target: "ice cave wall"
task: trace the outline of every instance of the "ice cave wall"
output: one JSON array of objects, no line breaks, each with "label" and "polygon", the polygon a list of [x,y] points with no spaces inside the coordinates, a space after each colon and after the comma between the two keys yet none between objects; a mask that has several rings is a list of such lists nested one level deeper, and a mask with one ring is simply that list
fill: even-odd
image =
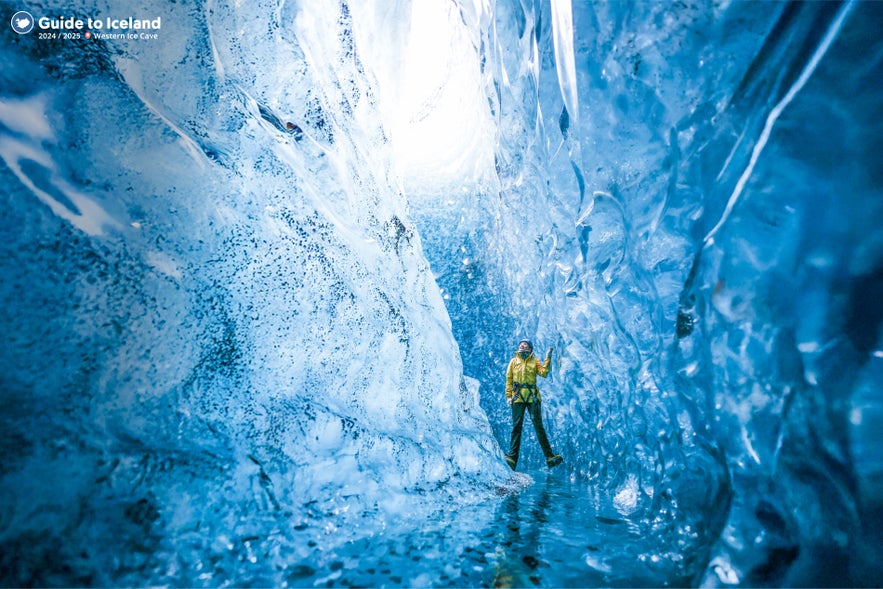
[{"label": "ice cave wall", "polygon": [[669,500],[677,505],[680,539],[688,546],[695,532],[721,536],[702,584],[872,584],[881,575],[874,561],[880,501],[872,487],[879,478],[879,460],[872,455],[867,420],[880,413],[880,397],[871,393],[879,373],[880,314],[868,303],[880,287],[880,183],[875,172],[881,87],[871,73],[881,60],[874,31],[881,21],[879,9],[871,3],[716,3],[674,6],[659,3],[496,3],[481,30],[488,94],[499,132],[493,182],[478,179],[465,207],[483,212],[471,217],[457,213],[464,200],[443,194],[410,199],[432,263],[440,275],[467,372],[482,381],[482,402],[503,444],[507,435],[500,377],[515,341],[525,335],[558,348],[562,358],[545,390],[554,446],[567,448],[579,474],[629,500],[620,508],[662,510]]},{"label": "ice cave wall", "polygon": [[[2,353],[2,565],[9,584],[89,584],[198,583],[199,577],[249,579],[234,567],[252,562],[249,538],[281,537],[268,557],[284,567],[328,546],[409,521],[453,496],[462,502],[486,496],[509,479],[475,389],[466,382],[445,309],[403,197],[390,176],[389,152],[369,72],[364,69],[354,42],[373,26],[407,22],[407,13],[383,16],[384,4],[364,8],[358,20],[341,6],[139,2],[136,13],[164,15],[163,43],[115,40],[49,45],[4,29],[0,153],[3,160],[2,328],[7,340]],[[34,13],[116,14],[119,3],[34,3]]]}]

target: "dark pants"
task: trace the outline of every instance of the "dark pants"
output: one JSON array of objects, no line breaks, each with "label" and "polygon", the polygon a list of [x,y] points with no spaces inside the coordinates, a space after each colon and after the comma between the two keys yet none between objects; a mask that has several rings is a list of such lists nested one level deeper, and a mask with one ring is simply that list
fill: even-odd
[{"label": "dark pants", "polygon": [[539,443],[544,454],[547,459],[554,455],[549,442],[542,422],[541,401],[535,401],[531,403],[512,403],[513,428],[511,436],[509,452],[506,454],[517,463],[520,450],[521,438],[525,412],[529,411],[530,415]]}]

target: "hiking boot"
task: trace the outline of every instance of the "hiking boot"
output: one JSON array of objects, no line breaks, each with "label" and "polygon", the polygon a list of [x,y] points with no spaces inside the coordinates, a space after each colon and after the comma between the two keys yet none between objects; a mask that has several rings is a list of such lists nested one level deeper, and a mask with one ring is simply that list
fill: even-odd
[{"label": "hiking boot", "polygon": [[556,454],[546,459],[547,467],[551,468],[561,464],[563,462],[563,458],[560,455]]},{"label": "hiking boot", "polygon": [[509,455],[505,455],[504,457],[507,463],[513,471],[516,470],[516,460],[510,456]]}]

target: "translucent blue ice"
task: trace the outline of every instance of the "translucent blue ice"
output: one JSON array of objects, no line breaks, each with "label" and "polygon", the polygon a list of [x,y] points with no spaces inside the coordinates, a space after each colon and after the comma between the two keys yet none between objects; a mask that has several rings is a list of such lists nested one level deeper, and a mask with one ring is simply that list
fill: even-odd
[{"label": "translucent blue ice", "polygon": [[[0,585],[347,586],[685,586],[880,585],[881,475],[883,236],[881,5],[874,3],[449,1],[277,2],[153,2],[48,2],[29,8],[35,19],[162,19],[157,40],[99,30],[4,32],[0,73],[0,176],[3,182],[0,259]],[[565,464],[548,471],[533,433],[526,433],[517,473],[503,461],[512,421],[503,394],[505,369],[519,339],[532,339],[538,355],[555,348],[550,378],[540,381],[546,430]]]}]

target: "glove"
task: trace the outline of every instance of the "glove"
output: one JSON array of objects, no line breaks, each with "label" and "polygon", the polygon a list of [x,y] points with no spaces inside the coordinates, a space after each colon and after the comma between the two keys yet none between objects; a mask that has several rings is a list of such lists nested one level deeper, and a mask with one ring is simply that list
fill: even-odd
[{"label": "glove", "polygon": [[550,347],[547,352],[546,357],[547,359],[551,359],[553,351],[553,349],[554,348]]},{"label": "glove", "polygon": [[510,408],[513,404],[514,398],[514,396],[512,397],[508,397],[507,400],[507,404]]}]

